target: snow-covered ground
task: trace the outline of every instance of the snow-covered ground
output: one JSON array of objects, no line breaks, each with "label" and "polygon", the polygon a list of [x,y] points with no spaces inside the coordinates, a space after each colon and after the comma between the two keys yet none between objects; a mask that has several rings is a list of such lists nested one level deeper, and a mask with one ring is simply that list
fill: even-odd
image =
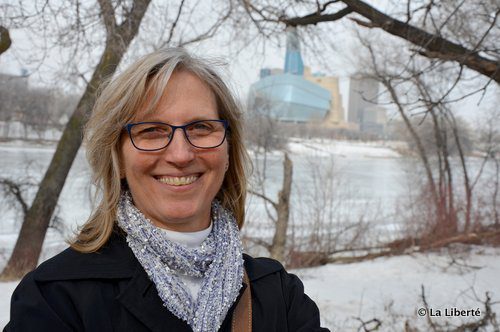
[{"label": "snow-covered ground", "polygon": [[[443,316],[432,318],[438,323],[450,322],[458,324],[462,318],[444,317],[444,309],[455,307],[460,310],[479,309],[480,315],[484,315],[484,308],[480,302],[485,300],[485,293],[489,292],[493,302],[500,302],[500,283],[497,278],[500,274],[500,249],[473,247],[470,252],[466,252],[467,248],[463,247],[457,252],[451,255],[446,251],[439,253],[419,254],[376,259],[372,261],[343,265],[329,265],[313,268],[289,271],[300,276],[304,284],[306,293],[318,304],[322,318],[322,325],[336,331],[357,331],[360,324],[356,317],[366,321],[376,317],[383,322],[380,331],[403,331],[406,319],[414,325],[424,325],[426,318],[418,316],[417,311],[424,306],[421,299],[421,287],[424,286],[427,302],[433,311],[441,310]],[[17,282],[0,283],[0,326],[4,326],[9,320],[9,301]],[[495,304],[492,311],[500,314],[500,304]]]},{"label": "snow-covered ground", "polygon": [[442,317],[433,317],[435,322],[444,325],[446,321],[457,325],[467,318],[445,317],[445,309],[454,307],[460,310],[479,309],[482,318],[485,313],[481,301],[485,301],[485,293],[489,291],[492,301],[498,303],[491,308],[500,315],[500,281],[500,248],[462,247],[452,254],[447,250],[437,253],[420,254],[381,258],[365,262],[343,265],[330,265],[293,271],[303,279],[306,292],[318,303],[321,312],[323,325],[337,331],[357,331],[360,324],[356,317],[366,321],[376,317],[383,322],[380,331],[403,331],[406,319],[418,326],[425,326],[427,317],[418,316],[418,309],[424,307],[421,296],[422,286],[424,287],[426,300],[435,315],[440,309]]}]

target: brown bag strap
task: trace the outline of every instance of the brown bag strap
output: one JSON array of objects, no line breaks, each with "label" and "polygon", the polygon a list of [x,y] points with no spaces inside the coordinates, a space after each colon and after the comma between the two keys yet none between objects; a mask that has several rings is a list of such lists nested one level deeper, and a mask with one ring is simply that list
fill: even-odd
[{"label": "brown bag strap", "polygon": [[251,293],[250,282],[247,274],[244,269],[244,281],[247,286],[244,291],[233,313],[232,320],[232,332],[252,332],[252,306]]}]

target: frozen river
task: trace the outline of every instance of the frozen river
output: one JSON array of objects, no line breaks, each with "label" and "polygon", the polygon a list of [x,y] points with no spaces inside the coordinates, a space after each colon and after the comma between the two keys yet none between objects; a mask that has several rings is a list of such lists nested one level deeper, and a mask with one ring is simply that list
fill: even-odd
[{"label": "frozen river", "polygon": [[[292,220],[298,224],[307,223],[321,211],[331,219],[340,219],[344,222],[354,222],[362,219],[366,222],[375,223],[379,226],[394,229],[404,220],[400,210],[407,202],[409,183],[419,176],[415,172],[415,161],[400,155],[382,143],[367,143],[336,141],[297,141],[289,142],[288,149],[294,166],[292,192]],[[20,141],[0,143],[0,168],[2,176],[17,181],[39,182],[55,150],[55,145],[36,145]],[[91,197],[90,173],[82,148],[78,154],[68,177],[59,202],[58,215],[64,222],[68,231],[83,223],[90,213]],[[251,155],[254,159],[253,189],[260,193],[264,187],[266,195],[276,201],[282,182],[282,168],[283,152],[279,151],[268,153],[265,157],[266,162],[265,177],[262,176],[263,154],[252,151]],[[263,200],[255,196],[249,195],[247,207],[247,225],[250,230],[268,219],[265,211]],[[20,218],[19,212],[6,206],[7,200],[2,196],[1,207],[4,212],[0,229],[1,235],[16,232]],[[260,177],[264,186],[255,185]],[[35,191],[31,190],[28,195],[32,197]]]},{"label": "frozen river", "polygon": [[[381,219],[380,215],[388,215],[394,212],[394,206],[404,193],[404,174],[400,165],[401,159],[398,154],[383,146],[346,142],[317,142],[310,141],[290,143],[289,150],[294,166],[292,194],[292,202],[293,216],[297,221],[310,218],[302,212],[316,204],[330,205],[346,218],[358,218],[361,214],[366,219]],[[36,145],[18,141],[0,144],[0,168],[2,176],[19,181],[39,182],[55,150],[55,145]],[[89,214],[91,205],[90,200],[91,195],[90,174],[83,150],[80,150],[71,170],[59,201],[58,215],[65,223],[68,231],[75,228],[86,220]],[[264,181],[266,195],[276,200],[282,181],[282,152],[274,152],[267,155],[266,177]],[[249,196],[247,211],[249,228],[253,225],[259,224],[267,218],[262,200],[254,196]],[[14,233],[19,226],[20,214],[13,209],[9,209],[4,205],[8,202],[2,197],[3,220],[0,226],[0,234]],[[258,162],[254,162],[254,174],[261,170],[263,155],[251,153]],[[314,193],[323,192],[331,198],[321,202],[316,199],[311,200]],[[261,191],[262,187],[255,187],[255,191]],[[35,193],[29,190],[30,199]]]}]

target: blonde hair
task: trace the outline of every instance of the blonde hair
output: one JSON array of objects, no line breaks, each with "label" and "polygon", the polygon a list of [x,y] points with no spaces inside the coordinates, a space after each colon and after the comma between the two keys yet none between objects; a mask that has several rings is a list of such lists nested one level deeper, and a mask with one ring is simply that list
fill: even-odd
[{"label": "blonde hair", "polygon": [[174,70],[182,70],[192,73],[209,86],[216,98],[220,118],[228,121],[229,167],[217,196],[223,206],[234,214],[239,228],[243,227],[245,214],[245,205],[249,159],[243,140],[241,107],[233,96],[230,90],[221,78],[212,68],[214,64],[191,55],[186,50],[179,48],[171,48],[159,50],[145,56],[133,64],[107,84],[98,97],[85,129],[84,140],[86,144],[86,153],[92,172],[93,181],[97,188],[96,196],[99,201],[88,220],[81,228],[75,239],[70,243],[71,247],[80,252],[94,252],[101,248],[108,240],[115,226],[117,207],[123,187],[120,175],[120,142],[124,126],[132,120],[142,105],[147,105],[146,112],[153,111],[160,99]]}]

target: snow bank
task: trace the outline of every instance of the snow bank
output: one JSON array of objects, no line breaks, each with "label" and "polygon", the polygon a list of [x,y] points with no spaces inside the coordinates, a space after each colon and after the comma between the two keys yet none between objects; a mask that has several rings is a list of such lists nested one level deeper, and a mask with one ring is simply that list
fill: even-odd
[{"label": "snow bank", "polygon": [[[490,293],[493,302],[500,300],[500,285],[498,278],[500,271],[500,249],[476,247],[471,254],[461,253],[450,255],[445,252],[381,258],[372,261],[343,265],[328,265],[316,268],[291,271],[300,276],[304,283],[306,293],[318,303],[324,326],[340,331],[356,331],[361,324],[353,317],[359,317],[365,321],[375,318],[383,320],[382,331],[389,330],[387,325],[394,324],[394,331],[403,331],[405,320],[409,319],[414,324],[425,324],[426,318],[417,316],[417,310],[423,307],[421,296],[421,286],[424,286],[429,308],[443,311],[447,308],[455,307],[459,309],[484,309],[475,296],[484,301],[486,292]],[[435,322],[444,323],[446,319],[454,323],[460,323],[459,318],[434,317]],[[496,304],[492,311],[500,312],[500,304]],[[397,314],[404,316],[394,320]]]}]

